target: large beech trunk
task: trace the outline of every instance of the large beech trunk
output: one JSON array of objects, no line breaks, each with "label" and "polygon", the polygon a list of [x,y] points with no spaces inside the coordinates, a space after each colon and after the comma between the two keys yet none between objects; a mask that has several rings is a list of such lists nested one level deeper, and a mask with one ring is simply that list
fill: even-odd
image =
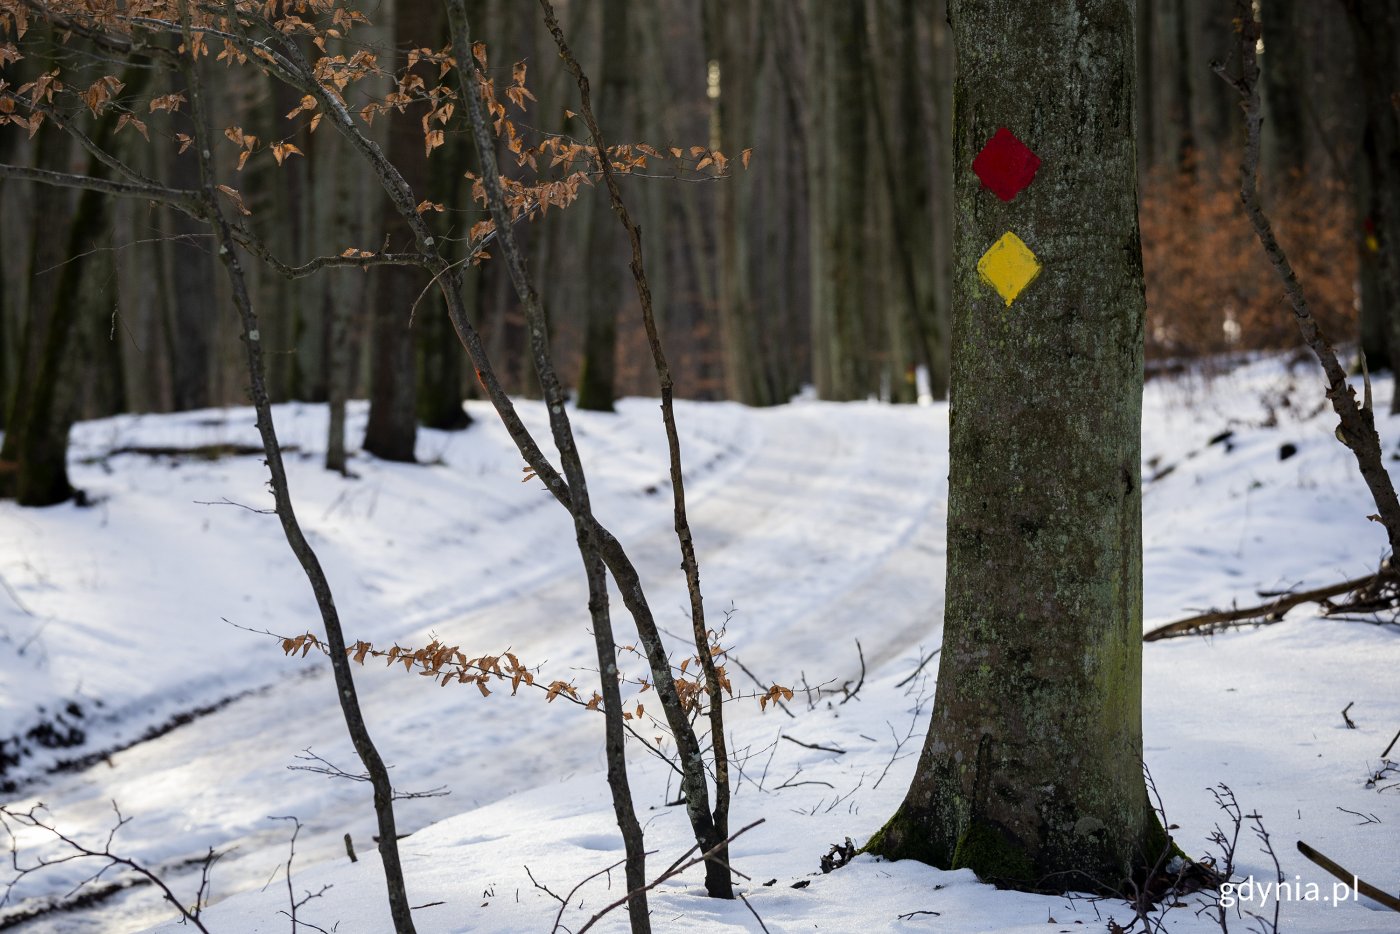
[{"label": "large beech trunk", "polygon": [[[1041,3],[959,0],[950,4],[956,49],[954,289],[947,595],[943,646],[933,719],[914,779],[901,808],[868,848],[891,858],[915,858],[945,867],[969,867],[989,881],[1021,888],[1112,890],[1168,846],[1148,802],[1142,774],[1140,434],[1144,298],[1136,205],[1134,0],[1057,0]],[[986,189],[972,169],[974,158],[1001,127],[1010,130],[1042,160],[1035,178],[1008,202]],[[978,272],[979,258],[1008,231],[1019,236],[1043,268],[1009,304]]]}]

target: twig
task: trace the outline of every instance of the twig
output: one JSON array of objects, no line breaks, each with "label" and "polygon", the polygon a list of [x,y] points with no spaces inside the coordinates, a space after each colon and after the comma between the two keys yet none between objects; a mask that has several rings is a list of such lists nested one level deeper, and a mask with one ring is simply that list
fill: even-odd
[{"label": "twig", "polygon": [[[1264,827],[1261,816],[1257,811],[1244,816],[1253,821],[1253,828],[1262,845],[1262,850],[1273,862],[1275,869],[1275,881],[1281,886],[1285,878],[1268,832]],[[1258,915],[1250,914],[1263,924],[1269,924],[1268,934],[1278,934],[1278,923],[1281,906],[1281,900],[1275,899],[1272,923]]]},{"label": "twig", "polygon": [[565,898],[561,900],[561,905],[550,933],[560,928],[563,913],[576,892],[589,882],[603,875],[624,864],[627,859],[623,859],[613,863],[586,877],[576,884],[569,892]]},{"label": "twig", "polygon": [[199,505],[224,505],[233,506],[244,509],[257,514],[272,515],[278,514],[276,508],[258,508],[235,502],[225,498],[215,501],[193,501]]},{"label": "twig", "polygon": [[1385,759],[1396,745],[1397,741],[1400,741],[1400,731],[1397,732],[1385,749],[1381,755],[1381,759]]},{"label": "twig", "polygon": [[739,893],[739,898],[743,901],[745,905],[755,918],[764,934],[769,934],[768,929],[761,918],[743,893]]},{"label": "twig", "polygon": [[866,667],[862,649],[859,640],[855,640],[860,662],[860,673],[858,681],[854,689],[847,691],[844,683],[841,688],[844,695],[845,695],[839,705],[843,705],[856,696],[862,687],[864,682],[866,671]]},{"label": "twig", "polygon": [[[116,820],[100,850],[89,847],[64,834],[42,817],[43,805],[37,805],[21,812],[0,805],[0,825],[9,841],[9,862],[13,873],[5,887],[0,906],[8,903],[16,887],[27,876],[57,865],[89,859],[99,859],[104,863],[99,871],[77,883],[69,892],[69,896],[101,877],[109,868],[118,867],[130,870],[142,879],[158,888],[179,913],[183,921],[192,925],[199,931],[209,934],[200,917],[207,892],[208,872],[219,856],[211,849],[204,859],[200,885],[193,907],[187,908],[157,873],[134,860],[114,854],[111,848],[117,833],[131,819],[124,817],[113,801]],[[41,857],[33,865],[21,865],[18,836],[12,823],[22,829],[32,829],[44,831],[67,848],[69,853],[52,859]]]},{"label": "twig", "polygon": [[877,789],[892,767],[901,758],[900,753],[905,744],[914,737],[922,714],[923,701],[927,695],[925,694],[920,696],[912,715],[908,732],[902,739],[898,736],[891,724],[887,723],[895,743],[895,747],[890,758],[873,787]]},{"label": "twig", "polygon": [[1345,708],[1342,709],[1341,714],[1348,729],[1357,729],[1356,725],[1350,717],[1348,712],[1354,704],[1354,701],[1348,703]]},{"label": "twig", "polygon": [[941,647],[934,650],[922,659],[919,664],[911,674],[901,681],[896,684],[895,687],[903,687],[913,681],[928,663],[941,652]]},{"label": "twig", "polygon": [[835,786],[831,783],[825,781],[815,780],[808,780],[799,782],[792,780],[799,776],[803,770],[800,766],[795,773],[789,779],[784,781],[781,785],[775,786],[774,791],[807,785],[821,785],[830,788],[834,790]]},{"label": "twig", "polygon": [[1381,819],[1373,813],[1369,814],[1352,810],[1337,805],[1337,810],[1358,817],[1362,819],[1358,825],[1375,824],[1382,823]]},{"label": "twig", "polygon": [[567,905],[566,901],[551,890],[546,886],[535,879],[528,865],[522,867],[524,868],[533,885],[547,894],[563,905]]},{"label": "twig", "polygon": [[[288,770],[302,771],[355,781],[372,783],[373,779],[367,772],[357,774],[346,771],[313,752],[308,748],[295,758],[315,764],[302,766],[292,765],[287,766]],[[424,798],[447,796],[450,792],[444,785],[424,791],[402,792],[394,790],[392,794],[393,800],[410,800]]]},{"label": "twig", "polygon": [[832,752],[838,755],[846,754],[846,750],[831,746],[825,746],[818,744],[811,744],[796,739],[789,735],[782,734],[780,738],[794,743],[805,748],[822,751]]},{"label": "twig", "polygon": [[[746,832],[765,822],[766,818],[760,818],[737,831],[695,858],[659,876],[645,886],[645,890],[650,890],[675,875],[693,866],[707,861],[718,851]],[[605,915],[626,902],[632,897],[633,893],[629,892],[620,899],[615,900],[593,915],[576,934],[583,934]]]},{"label": "twig", "polygon": [[18,594],[8,582],[3,575],[0,575],[0,588],[4,589],[17,608],[26,615],[32,617],[36,615],[20,598]]},{"label": "twig", "polygon": [[[735,656],[730,653],[727,658],[732,661],[752,680],[753,680],[760,690],[767,690],[770,685],[762,681]],[[779,698],[775,698],[773,703],[780,707],[790,718],[797,719],[791,711],[786,705],[783,700]]]},{"label": "twig", "polygon": [[940,916],[941,912],[929,910],[917,910],[905,913],[896,916],[898,920],[909,920],[917,916],[922,915]]}]

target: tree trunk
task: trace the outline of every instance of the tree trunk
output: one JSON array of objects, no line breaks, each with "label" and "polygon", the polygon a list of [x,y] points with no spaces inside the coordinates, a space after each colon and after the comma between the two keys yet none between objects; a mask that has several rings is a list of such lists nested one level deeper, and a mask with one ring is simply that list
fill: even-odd
[{"label": "tree trunk", "polygon": [[1308,83],[1310,75],[1304,55],[1304,36],[1296,0],[1267,0],[1262,9],[1265,49],[1262,58],[1264,102],[1266,110],[1264,147],[1265,179],[1272,180],[1273,187],[1280,190],[1300,180],[1307,166],[1309,134],[1304,113],[1310,98]]},{"label": "tree trunk", "polygon": [[[1136,207],[1134,0],[1065,0],[1037,5],[998,0],[957,0],[950,4],[957,55],[955,134],[956,229],[947,591],[944,638],[933,718],[914,780],[900,809],[867,848],[890,858],[915,858],[948,868],[970,867],[986,880],[1020,888],[1114,890],[1168,845],[1149,806],[1142,774],[1140,437],[1144,296]],[[1042,160],[1033,181],[1007,202],[981,184],[971,168],[984,145],[1005,127]],[[1005,272],[1031,272],[1026,260],[978,272],[985,250],[1014,233],[1044,266],[1019,295],[1007,287]]]},{"label": "tree trunk", "polygon": [[[158,245],[161,267],[160,303],[164,308],[165,340],[169,365],[173,408],[178,411],[203,408],[213,404],[210,369],[214,329],[219,316],[214,288],[215,266],[206,239],[208,231],[205,225],[176,211],[161,211],[160,225],[166,239]],[[194,158],[177,156],[171,148],[156,146],[153,157],[164,164],[162,176],[176,187],[190,189],[198,185],[198,171]],[[184,79],[176,73],[169,76],[169,92],[184,93],[186,89]]]},{"label": "tree trunk", "polygon": [[[364,450],[381,459],[413,463],[417,421],[418,366],[414,335],[410,326],[410,311],[428,279],[414,267],[383,267],[370,274],[376,279],[372,324],[370,413],[363,444]],[[421,122],[421,108],[410,108],[404,113],[392,112],[389,117],[388,156],[414,191],[415,200],[425,199],[429,171]],[[396,0],[394,12],[394,44],[401,53],[411,48],[430,47],[442,33],[439,5],[428,0]],[[386,228],[392,246],[398,247],[412,241],[408,227],[391,212],[386,212]],[[423,314],[435,313],[434,296],[425,296],[418,311]]]},{"label": "tree trunk", "polygon": [[[622,245],[605,189],[599,181],[587,195],[588,224],[583,254],[587,260],[583,349],[576,406],[585,410],[613,412],[617,389],[617,340],[618,312],[624,296]],[[596,103],[602,124],[608,127],[613,141],[628,141],[633,122],[629,116],[632,106],[628,64],[629,0],[604,0],[599,11],[601,18],[601,50]]]},{"label": "tree trunk", "polygon": [[1138,96],[1137,133],[1140,184],[1155,165],[1155,152],[1156,110],[1154,96],[1151,92],[1154,75],[1154,58],[1155,18],[1153,12],[1153,0],[1136,0],[1136,24],[1135,37],[1138,86],[1142,89]]},{"label": "tree trunk", "polygon": [[703,36],[713,84],[707,89],[712,98],[715,134],[711,144],[731,159],[731,175],[717,191],[718,297],[721,347],[727,397],[748,405],[765,406],[780,400],[766,363],[750,264],[752,227],[750,207],[755,195],[755,176],[742,167],[742,151],[755,145],[755,117],[760,95],[760,77],[764,67],[767,21],[765,5],[731,0],[710,0],[705,9]]},{"label": "tree trunk", "polygon": [[864,326],[865,293],[864,270],[868,133],[863,54],[864,12],[860,3],[813,0],[810,9],[809,67],[816,94],[809,111],[812,121],[809,137],[812,208],[812,352],[816,389],[822,399],[844,400],[864,398],[873,390]]},{"label": "tree trunk", "polygon": [[[447,431],[462,431],[472,423],[463,404],[465,392],[465,356],[454,332],[440,290],[432,287],[423,297],[414,325],[419,355],[417,407],[418,420],[425,427]],[[435,151],[429,166],[431,199],[446,204],[453,213],[475,206],[469,206],[470,193],[465,185],[463,167],[469,164],[470,142],[462,136],[449,134],[443,147]],[[435,37],[427,45],[437,46],[446,42]],[[462,289],[465,297],[474,297],[474,289]],[[474,268],[465,275],[475,278]]]},{"label": "tree trunk", "polygon": [[[112,200],[90,189],[79,194],[76,207],[55,210],[61,203],[38,198],[36,208],[48,207],[37,219],[69,216],[65,236],[56,236],[40,222],[35,228],[36,241],[31,254],[31,276],[24,367],[0,458],[0,493],[11,495],[23,506],[49,506],[74,496],[66,468],[67,442],[84,383],[108,368],[96,357],[104,351],[93,334],[110,315],[114,260],[110,250],[97,248],[93,241],[111,230]],[[40,142],[39,164],[63,164],[67,148],[67,137],[49,128],[49,138]],[[116,115],[109,111],[90,132],[97,146],[112,149]],[[122,76],[129,91],[140,94],[149,72],[130,68]],[[106,165],[89,156],[83,175],[104,179],[109,173]],[[114,143],[118,158],[123,157],[123,140]],[[78,366],[80,358],[90,361],[86,369]]]},{"label": "tree trunk", "polygon": [[[1362,199],[1361,263],[1363,339],[1368,328],[1387,333],[1390,363],[1400,360],[1400,111],[1393,96],[1400,86],[1400,0],[1344,0],[1356,40],[1357,58],[1365,100],[1365,120],[1361,144],[1359,193]],[[1400,412],[1400,393],[1392,400],[1391,413]]]},{"label": "tree trunk", "polygon": [[[23,323],[18,336],[14,375],[10,394],[6,401],[5,434],[0,450],[0,498],[14,498],[16,494],[27,424],[34,409],[33,397],[39,382],[39,375],[50,328],[60,265],[66,257],[67,236],[55,236],[39,219],[68,217],[73,210],[74,198],[69,192],[40,186],[32,193],[31,212],[34,219],[30,238],[29,265],[22,309]],[[56,128],[42,126],[33,144],[35,166],[42,169],[66,171],[70,148],[68,137]]]},{"label": "tree trunk", "polygon": [[[357,270],[341,269],[323,273],[320,285],[326,334],[325,373],[328,414],[326,469],[348,475],[348,464],[345,438],[346,406],[351,391],[352,363],[359,342],[355,338],[364,324],[366,272]],[[365,194],[354,175],[360,165],[337,138],[326,136],[314,140],[309,157],[315,164],[316,208],[319,225],[316,240],[322,250],[337,254],[350,247],[364,249],[375,241],[368,231]]]}]

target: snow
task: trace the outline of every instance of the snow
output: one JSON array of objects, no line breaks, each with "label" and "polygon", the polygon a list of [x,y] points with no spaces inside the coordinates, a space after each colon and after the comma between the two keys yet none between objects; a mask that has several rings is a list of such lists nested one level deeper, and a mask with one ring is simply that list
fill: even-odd
[{"label": "snow", "polygon": [[[198,884],[197,856],[219,849],[206,925],[215,932],[286,931],[289,823],[268,817],[295,815],[302,823],[291,874],[297,894],[327,890],[298,909],[298,919],[344,934],[390,931],[367,786],[297,769],[306,750],[356,772],[324,658],[288,659],[264,630],[285,635],[320,629],[313,599],[272,515],[261,458],[184,459],[109,453],[121,447],[258,443],[248,408],[84,422],[74,429],[72,477],[98,504],[30,510],[0,507],[0,738],[23,732],[75,701],[85,740],[69,748],[38,748],[9,774],[11,808],[42,802],[64,833],[100,846],[119,810],[128,818],[112,848],[160,870],[188,903]],[[767,931],[1094,931],[1132,916],[1123,903],[995,891],[970,874],[863,857],[827,876],[817,866],[833,843],[865,841],[897,807],[912,775],[932,701],[936,662],[906,681],[941,639],[948,407],[797,402],[771,410],[678,402],[691,512],[709,613],[738,661],[761,680],[797,690],[786,711],[740,699],[727,707],[737,768],[732,828],[763,820],[732,847],[747,903],[704,899],[697,867],[650,893],[655,929]],[[1224,782],[1267,827],[1287,881],[1332,894],[1332,880],[1295,851],[1300,838],[1384,890],[1400,889],[1400,862],[1391,828],[1400,818],[1400,777],[1366,787],[1400,721],[1398,629],[1322,618],[1305,605],[1274,626],[1145,645],[1145,758],[1180,846],[1200,857],[1221,815],[1208,789]],[[471,402],[475,424],[463,434],[420,431],[418,467],[355,457],[353,480],[322,471],[324,408],[293,404],[276,409],[298,512],[333,584],[348,638],[419,646],[436,636],[472,655],[508,650],[588,693],[596,664],[570,520],[535,480],[521,483],[523,464],[487,407]],[[603,774],[601,717],[537,692],[448,687],[372,663],[355,674],[370,727],[401,791],[451,790],[398,803],[406,877],[419,931],[549,932],[560,904],[527,876],[560,895],[622,857]],[[1386,543],[1349,452],[1335,441],[1315,368],[1264,358],[1225,374],[1152,381],[1144,395],[1145,626],[1214,606],[1255,603],[1257,589],[1320,586],[1373,569]],[[574,413],[597,512],[634,556],[658,619],[683,653],[687,601],[673,534],[663,435],[655,399],[625,399],[616,415]],[[692,843],[669,766],[635,747],[629,769],[654,876]],[[40,917],[19,930],[70,932],[177,930],[173,908],[142,886],[83,909]],[[1283,902],[1281,931],[1331,933],[1400,930],[1396,916],[1363,898],[1343,904]],[[99,867],[70,863],[23,879],[0,915],[57,900]],[[579,887],[560,919],[572,932],[622,891],[620,869]],[[1216,931],[1199,894],[1163,918],[1170,931]],[[1272,863],[1246,827],[1239,846],[1239,873],[1273,880]],[[189,723],[137,742],[181,712],[223,704]],[[59,852],[33,832],[19,836],[23,858]],[[524,401],[521,414],[545,438],[542,407]],[[359,438],[367,411],[352,405],[349,438]],[[1377,380],[1377,410],[1388,410],[1391,382]],[[621,908],[593,930],[626,930]],[[1381,434],[1393,444],[1400,422],[1381,417]],[[83,755],[95,760],[84,769],[50,770]],[[733,663],[735,689],[757,686]],[[619,634],[631,626],[613,594]],[[361,860],[346,858],[348,832]]]}]

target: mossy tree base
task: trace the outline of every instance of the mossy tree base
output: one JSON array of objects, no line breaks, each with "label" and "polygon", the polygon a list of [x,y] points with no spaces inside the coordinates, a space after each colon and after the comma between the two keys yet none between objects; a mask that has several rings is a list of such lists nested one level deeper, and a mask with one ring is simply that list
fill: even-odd
[{"label": "mossy tree base", "polygon": [[1039,865],[1024,841],[1017,840],[1002,828],[991,823],[974,821],[958,834],[951,852],[931,842],[943,836],[928,826],[934,815],[912,816],[902,807],[859,851],[894,861],[910,859],[948,870],[969,868],[983,881],[1003,888],[1052,894],[1076,891],[1122,897],[1143,889],[1143,880],[1160,871],[1175,857],[1188,858],[1167,832],[1155,812],[1150,811],[1132,859],[1122,865],[1090,865],[1090,852],[1059,854],[1053,859],[1042,853]]}]

